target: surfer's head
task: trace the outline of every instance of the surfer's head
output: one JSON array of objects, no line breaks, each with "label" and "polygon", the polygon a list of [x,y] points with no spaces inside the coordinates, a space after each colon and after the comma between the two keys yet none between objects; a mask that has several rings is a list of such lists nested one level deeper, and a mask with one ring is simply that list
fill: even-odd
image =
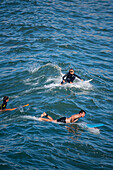
[{"label": "surfer's head", "polygon": [[74,74],[74,69],[71,68],[69,71],[70,74]]},{"label": "surfer's head", "polygon": [[3,101],[4,102],[8,102],[9,100],[8,96],[4,96]]},{"label": "surfer's head", "polygon": [[86,113],[84,110],[80,110],[79,115],[80,113],[81,117],[84,117]]}]

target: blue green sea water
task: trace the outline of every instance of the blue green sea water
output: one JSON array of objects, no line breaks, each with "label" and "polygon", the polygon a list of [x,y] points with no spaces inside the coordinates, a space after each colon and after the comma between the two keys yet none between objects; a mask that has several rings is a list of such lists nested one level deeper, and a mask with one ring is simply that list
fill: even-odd
[{"label": "blue green sea water", "polygon": [[[0,99],[2,104],[2,99],[5,95],[9,96],[8,108],[18,107],[18,109],[10,112],[0,112],[0,170],[19,170],[17,169],[34,170],[61,169],[68,170],[113,170],[113,1],[111,0],[32,0],[1,0],[0,3]],[[79,120],[77,124],[59,124],[48,122],[39,121],[39,117],[44,111],[55,119],[66,116],[69,117],[73,114],[77,113],[83,108],[86,112],[86,116]],[[62,86],[60,84],[62,77],[71,68],[75,69],[75,74],[80,76],[84,81],[75,80],[73,84],[66,84]],[[105,125],[96,129],[88,129],[83,126],[88,123],[89,124],[101,123]],[[28,103],[29,107],[20,107]]]}]

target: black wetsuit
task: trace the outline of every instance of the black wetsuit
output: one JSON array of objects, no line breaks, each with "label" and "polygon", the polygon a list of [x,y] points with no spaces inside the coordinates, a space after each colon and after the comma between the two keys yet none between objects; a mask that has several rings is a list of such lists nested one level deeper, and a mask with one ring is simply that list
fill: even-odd
[{"label": "black wetsuit", "polygon": [[4,101],[3,104],[0,105],[0,110],[2,110],[6,109],[7,103],[8,102]]},{"label": "black wetsuit", "polygon": [[[66,117],[61,117],[61,118],[57,119],[57,122],[62,122],[62,123],[66,123]],[[72,119],[70,120],[70,123],[74,123],[74,121],[77,119],[74,119],[74,121],[72,122]],[[78,119],[78,118],[77,118]]]},{"label": "black wetsuit", "polygon": [[66,122],[66,117],[62,117],[58,119],[57,118],[57,122],[67,123]]},{"label": "black wetsuit", "polygon": [[[63,76],[63,80],[65,80],[65,82],[69,82],[67,83],[73,82],[76,77],[80,79],[81,79],[78,75],[74,74],[70,74],[69,72]],[[63,81],[60,83],[63,84]]]}]

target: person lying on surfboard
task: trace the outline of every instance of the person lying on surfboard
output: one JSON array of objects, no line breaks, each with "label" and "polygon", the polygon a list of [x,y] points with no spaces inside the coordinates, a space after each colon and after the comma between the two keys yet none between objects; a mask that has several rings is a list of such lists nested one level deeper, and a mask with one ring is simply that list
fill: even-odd
[{"label": "person lying on surfboard", "polygon": [[4,96],[3,100],[3,104],[0,105],[0,110],[2,110],[6,109],[7,105],[7,103],[9,100],[8,96]]},{"label": "person lying on surfboard", "polygon": [[74,70],[71,68],[68,73],[64,75],[62,79],[63,79],[61,83],[62,86],[65,82],[69,83],[73,83],[73,81],[74,81],[76,77],[81,80],[83,81],[83,79],[81,79],[78,75],[74,74]]},{"label": "person lying on surfboard", "polygon": [[[56,122],[69,123],[73,123],[77,121],[78,121],[78,119],[85,116],[86,112],[83,110],[79,110],[81,111],[77,114],[75,114],[68,118],[64,117],[62,117],[58,119],[55,120],[46,113],[44,111],[44,113],[40,115],[42,116],[38,119],[45,121],[52,122]],[[47,118],[42,118],[45,117]]]}]

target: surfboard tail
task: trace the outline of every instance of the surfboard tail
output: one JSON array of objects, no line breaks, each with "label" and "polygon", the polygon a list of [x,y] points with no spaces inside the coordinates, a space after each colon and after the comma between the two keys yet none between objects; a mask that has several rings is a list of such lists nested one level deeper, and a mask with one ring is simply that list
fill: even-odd
[{"label": "surfboard tail", "polygon": [[24,105],[21,107],[25,107],[30,105],[28,104]]}]

